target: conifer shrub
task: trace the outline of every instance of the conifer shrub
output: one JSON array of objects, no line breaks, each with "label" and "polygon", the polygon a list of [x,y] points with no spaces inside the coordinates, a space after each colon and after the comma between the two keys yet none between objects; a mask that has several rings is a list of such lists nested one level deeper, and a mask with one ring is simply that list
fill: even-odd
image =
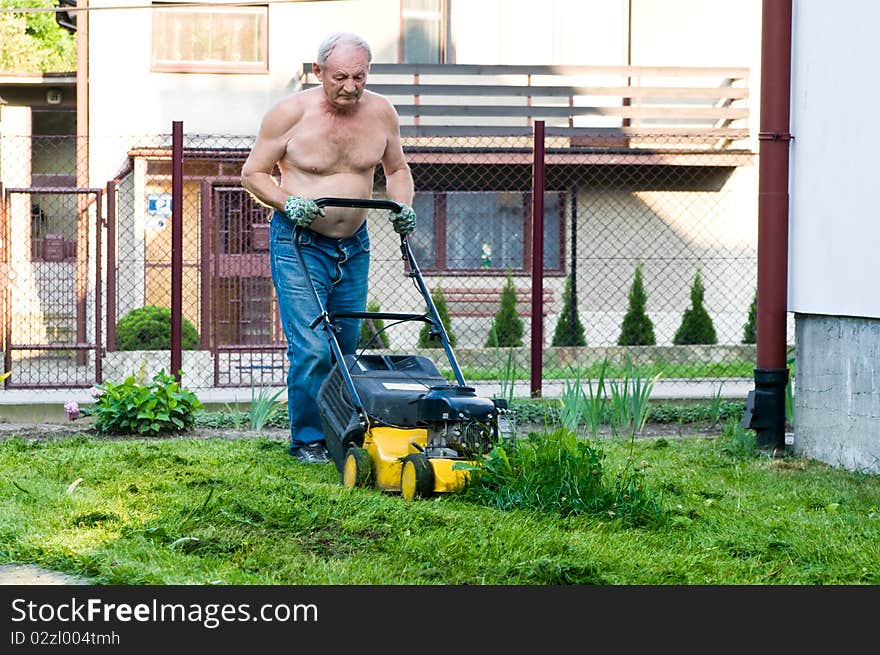
[{"label": "conifer shrub", "polygon": [[[118,350],[125,351],[158,350],[169,350],[171,346],[171,308],[148,305],[130,311],[119,320],[116,327],[117,345]],[[181,341],[183,350],[194,350],[199,348],[199,334],[191,322],[182,316],[182,331]]]},{"label": "conifer shrub", "polygon": [[562,310],[556,325],[551,346],[586,346],[584,328],[579,317],[576,297],[572,291],[572,278],[570,274],[566,280],[562,301]]},{"label": "conifer shrub", "polygon": [[[431,298],[435,306],[442,324],[446,330],[449,343],[453,348],[456,344],[456,338],[451,328],[451,321],[445,296],[441,286],[439,286],[430,292]],[[430,338],[429,325],[425,324],[421,329],[419,333],[418,346],[421,348],[441,348],[442,344],[439,338],[433,339]]]},{"label": "conifer shrub", "polygon": [[745,344],[756,344],[756,322],[757,300],[757,290],[756,290],[751,304],[748,311],[747,321],[744,325],[742,343]]},{"label": "conifer shrub", "polygon": [[512,277],[512,273],[508,270],[506,281],[501,293],[499,310],[494,317],[486,343],[487,347],[518,347],[523,345],[524,322],[517,312],[516,307],[517,302],[516,291]]},{"label": "conifer shrub", "polygon": [[695,276],[690,293],[691,307],[684,311],[681,324],[673,337],[673,344],[678,345],[713,344],[717,343],[717,335],[712,320],[703,304],[705,290],[698,270]]},{"label": "conifer shrub", "polygon": [[[380,318],[362,320],[358,348],[363,349],[381,349],[390,347],[390,339],[388,334],[384,329],[384,320]],[[366,312],[380,312],[380,305],[379,301],[374,299],[368,302],[366,308]]]},{"label": "conifer shrub", "polygon": [[624,317],[618,342],[619,346],[632,346],[655,345],[656,341],[653,323],[646,313],[646,293],[644,289],[641,265],[637,264],[635,269],[634,278],[628,296],[629,302],[627,312]]}]

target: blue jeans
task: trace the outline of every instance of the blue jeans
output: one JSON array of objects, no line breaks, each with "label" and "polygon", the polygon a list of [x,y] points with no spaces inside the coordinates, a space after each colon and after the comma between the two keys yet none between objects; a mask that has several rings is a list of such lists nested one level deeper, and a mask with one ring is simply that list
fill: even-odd
[{"label": "blue jeans", "polygon": [[[295,224],[277,209],[273,214],[270,227],[270,265],[283,329],[286,337],[289,366],[287,378],[291,449],[310,443],[325,441],[317,401],[317,392],[331,369],[331,354],[328,337],[322,324],[310,329],[311,322],[320,315],[320,309],[306,279],[308,274],[327,312],[363,312],[366,306],[370,257],[370,242],[365,222],[353,236],[344,239],[329,238],[307,229],[299,233],[299,247],[307,272],[303,270],[293,242]],[[335,319],[337,339],[343,354],[354,353],[358,345],[361,320],[350,319]]]}]

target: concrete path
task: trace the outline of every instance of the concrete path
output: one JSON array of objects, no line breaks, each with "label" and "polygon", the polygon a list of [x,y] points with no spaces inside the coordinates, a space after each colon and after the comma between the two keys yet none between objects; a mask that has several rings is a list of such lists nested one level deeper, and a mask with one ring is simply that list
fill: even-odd
[{"label": "concrete path", "polygon": [[92,584],[87,579],[69,575],[64,573],[50,571],[34,565],[27,565],[11,564],[9,565],[0,565],[0,585],[71,585]]}]

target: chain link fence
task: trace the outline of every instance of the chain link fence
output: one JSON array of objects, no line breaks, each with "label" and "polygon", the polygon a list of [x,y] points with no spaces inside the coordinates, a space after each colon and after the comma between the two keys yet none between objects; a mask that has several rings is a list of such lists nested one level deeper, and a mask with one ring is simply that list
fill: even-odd
[{"label": "chain link fence", "polygon": [[[650,135],[558,137],[548,130],[544,154],[543,277],[540,306],[532,305],[532,199],[535,162],[533,137],[521,132],[478,137],[406,137],[403,145],[415,179],[418,227],[409,239],[427,285],[440,299],[466,380],[496,379],[514,376],[528,380],[533,326],[540,315],[543,376],[548,379],[595,373],[605,358],[615,368],[628,356],[646,372],[671,378],[720,380],[751,377],[754,366],[754,333],[747,326],[756,286],[757,158],[748,151],[694,145],[694,141]],[[92,137],[86,144],[73,137],[0,137],[3,224],[0,322],[8,387],[75,387],[137,375],[146,379],[170,364],[170,337],[160,311],[144,307],[171,308],[172,143],[170,134],[113,138]],[[288,363],[269,270],[268,231],[270,212],[241,188],[239,175],[254,138],[188,134],[184,139],[182,312],[184,319],[183,381],[192,388],[284,386]],[[384,211],[368,213],[372,253],[368,308],[385,312],[422,312],[426,307],[401,258],[399,240]],[[446,371],[442,349],[426,347],[420,324],[386,325],[367,324],[364,336],[383,330],[369,345],[386,351],[428,354]],[[654,342],[623,335],[625,318],[638,306],[637,268]],[[680,335],[686,314],[698,314],[695,299],[710,320],[713,337],[690,343]],[[381,166],[375,173],[374,197],[385,197]]]}]

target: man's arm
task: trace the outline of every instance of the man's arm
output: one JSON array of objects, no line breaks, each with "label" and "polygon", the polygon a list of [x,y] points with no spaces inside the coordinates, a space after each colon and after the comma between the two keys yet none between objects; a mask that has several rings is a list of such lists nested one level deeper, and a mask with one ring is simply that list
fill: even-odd
[{"label": "man's arm", "polygon": [[281,188],[271,175],[276,165],[283,157],[287,146],[287,134],[297,118],[290,112],[293,107],[291,100],[284,100],[275,105],[264,117],[254,145],[242,168],[241,177],[242,186],[263,204],[283,211],[288,194]]},{"label": "man's arm", "polygon": [[405,159],[401,141],[398,115],[393,106],[388,101],[388,139],[382,159],[382,164],[386,181],[386,192],[389,199],[402,204],[411,205],[413,201],[414,183],[410,168]]}]

